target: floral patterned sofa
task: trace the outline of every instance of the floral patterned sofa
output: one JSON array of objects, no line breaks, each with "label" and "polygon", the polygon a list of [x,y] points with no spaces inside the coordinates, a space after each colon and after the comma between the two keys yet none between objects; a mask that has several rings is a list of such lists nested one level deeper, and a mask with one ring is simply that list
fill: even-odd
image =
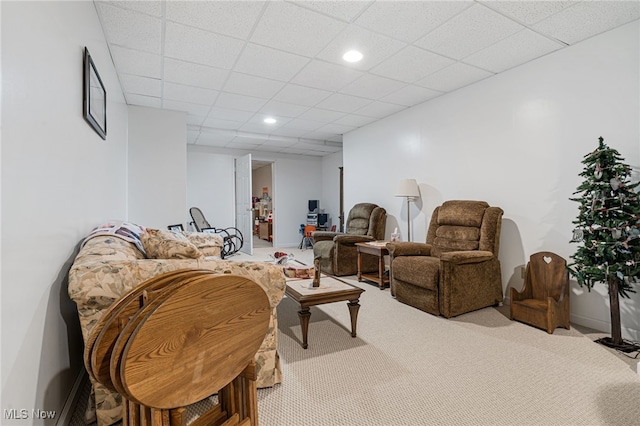
[{"label": "floral patterned sofa", "polygon": [[[123,295],[144,281],[159,274],[184,268],[205,269],[217,272],[235,274],[250,278],[264,289],[271,303],[272,313],[268,332],[256,356],[258,376],[257,383],[259,388],[269,387],[281,382],[281,368],[277,350],[277,326],[276,307],[284,295],[285,287],[285,277],[281,267],[263,262],[236,262],[219,259],[222,240],[217,234],[210,234],[152,230],[126,223],[121,227],[109,223],[112,232],[93,232],[85,240],[70,270],[68,290],[70,297],[77,305],[83,337],[86,342],[94,326],[108,307]],[[107,389],[99,383],[92,382],[96,416],[98,426],[107,426],[119,421],[122,415],[120,395]],[[124,233],[113,232],[113,228],[125,229]]]}]

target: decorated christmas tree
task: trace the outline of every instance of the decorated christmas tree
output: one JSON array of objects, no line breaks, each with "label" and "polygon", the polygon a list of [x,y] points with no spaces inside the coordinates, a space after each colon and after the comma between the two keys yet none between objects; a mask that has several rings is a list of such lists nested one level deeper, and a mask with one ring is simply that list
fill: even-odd
[{"label": "decorated christmas tree", "polygon": [[585,179],[573,195],[580,194],[580,198],[569,198],[580,203],[579,214],[574,223],[576,227],[572,241],[580,244],[568,267],[580,286],[585,286],[590,290],[597,283],[607,283],[610,302],[611,322],[611,338],[600,339],[599,342],[625,351],[634,351],[640,348],[622,339],[619,302],[619,297],[629,297],[629,293],[636,293],[633,287],[637,282],[640,275],[640,200],[635,190],[640,183],[630,183],[631,168],[623,162],[618,151],[607,146],[600,136],[598,149],[584,156],[582,163],[586,166],[580,176]]}]

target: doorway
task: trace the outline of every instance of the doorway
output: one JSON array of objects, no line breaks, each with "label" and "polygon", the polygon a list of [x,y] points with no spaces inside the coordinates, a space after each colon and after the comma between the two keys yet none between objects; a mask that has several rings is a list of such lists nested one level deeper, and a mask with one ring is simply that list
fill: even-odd
[{"label": "doorway", "polygon": [[273,162],[257,160],[252,160],[252,190],[253,222],[254,226],[253,233],[253,244],[254,248],[258,248],[273,247],[275,226],[274,228],[275,215],[274,208]]}]

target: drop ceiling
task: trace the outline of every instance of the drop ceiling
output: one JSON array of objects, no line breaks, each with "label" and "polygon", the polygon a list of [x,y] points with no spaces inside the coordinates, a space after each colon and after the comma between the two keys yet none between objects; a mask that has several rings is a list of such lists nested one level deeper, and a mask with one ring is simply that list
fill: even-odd
[{"label": "drop ceiling", "polygon": [[[640,18],[639,1],[94,1],[128,105],[187,111],[188,144],[252,151],[324,156],[341,150],[343,134],[393,114]],[[341,57],[349,49],[358,49],[365,56],[360,62],[348,64]],[[263,123],[266,116],[278,120],[273,124]]]}]

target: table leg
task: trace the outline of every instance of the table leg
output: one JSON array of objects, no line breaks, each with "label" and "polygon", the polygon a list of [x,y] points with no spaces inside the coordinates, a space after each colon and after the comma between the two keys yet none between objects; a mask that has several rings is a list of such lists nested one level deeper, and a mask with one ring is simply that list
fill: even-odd
[{"label": "table leg", "polygon": [[362,280],[362,253],[359,249],[357,252],[357,278],[360,283]]},{"label": "table leg", "polygon": [[351,335],[352,337],[356,337],[356,332],[357,316],[360,305],[359,304],[359,299],[355,299],[348,302],[348,306],[350,314],[351,322],[351,329],[352,327]]},{"label": "table leg", "polygon": [[381,255],[379,257],[379,263],[378,267],[379,271],[379,288],[382,290],[386,289],[385,288],[384,273],[385,272],[384,257],[385,256]]},{"label": "table leg", "polygon": [[308,332],[309,320],[311,315],[309,307],[305,308],[302,308],[298,313],[300,321],[302,332],[302,338],[303,340],[302,345],[303,349],[307,349],[308,345],[307,340],[308,336]]}]

